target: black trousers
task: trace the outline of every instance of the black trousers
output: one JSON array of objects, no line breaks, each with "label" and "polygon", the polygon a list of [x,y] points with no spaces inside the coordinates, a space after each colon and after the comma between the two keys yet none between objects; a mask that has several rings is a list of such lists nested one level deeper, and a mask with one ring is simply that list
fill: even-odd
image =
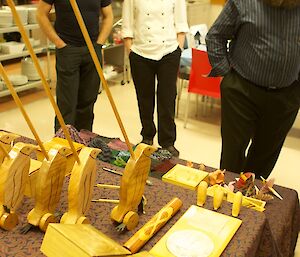
[{"label": "black trousers", "polygon": [[[286,88],[275,90],[269,90],[258,86],[244,79],[233,70],[225,76],[221,84],[221,129],[222,141],[221,168],[235,172],[253,172],[258,176],[268,177],[276,163],[287,134],[294,122],[300,106],[300,82],[296,80],[293,84]],[[246,151],[251,140],[251,143],[247,152]]]},{"label": "black trousers", "polygon": [[[92,128],[94,116],[93,108],[97,98],[100,85],[100,80],[94,64],[91,57],[87,46],[79,47],[68,45],[61,49],[56,49],[56,63],[57,81],[56,90],[57,104],[62,114],[65,123],[74,126],[79,131],[82,129],[86,129],[92,132]],[[95,45],[95,49],[100,61],[101,59],[101,46],[96,44]],[[59,130],[60,126],[56,116],[55,121],[55,131]]]},{"label": "black trousers", "polygon": [[[133,81],[135,86],[138,103],[140,118],[142,126],[141,134],[144,139],[153,139],[156,133],[156,127],[154,121],[155,93],[157,97],[158,129],[158,142],[163,147],[173,146],[176,139],[176,127],[174,119],[175,117],[175,103],[177,92],[176,83],[181,53],[180,47],[173,52],[165,56],[159,61],[148,59],[131,52],[129,56]],[[155,83],[157,77],[157,94]]]}]

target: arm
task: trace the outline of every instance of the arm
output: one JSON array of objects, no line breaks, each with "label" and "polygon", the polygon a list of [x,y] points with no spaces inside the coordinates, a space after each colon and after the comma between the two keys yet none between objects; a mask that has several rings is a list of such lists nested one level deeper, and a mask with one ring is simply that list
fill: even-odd
[{"label": "arm", "polygon": [[221,13],[217,19],[208,32],[206,38],[206,42],[207,50],[212,69],[209,76],[223,76],[230,71],[231,67],[228,58],[227,48],[227,44],[228,40],[233,39],[237,31],[240,24],[240,18],[239,13],[235,5],[232,0],[228,0],[225,5]]},{"label": "arm", "polygon": [[134,25],[133,16],[134,16],[133,11],[134,6],[132,6],[133,1],[129,0],[124,0],[122,10],[122,36],[124,40],[124,44],[126,52],[128,55],[130,53],[133,39],[134,36],[133,29],[134,31],[133,26]]},{"label": "arm", "polygon": [[177,40],[180,48],[183,49],[185,39],[185,35],[189,30],[187,22],[187,20],[186,5],[185,0],[176,0],[175,4],[174,17],[175,29],[177,33]]},{"label": "arm", "polygon": [[184,46],[185,36],[186,34],[183,32],[179,33],[177,33],[177,40],[180,48],[183,50]]},{"label": "arm", "polygon": [[36,17],[41,29],[49,39],[50,41],[54,43],[57,48],[61,48],[65,46],[66,44],[57,34],[50,21],[48,17],[48,15],[52,7],[53,6],[49,4],[41,0],[40,0],[38,5]]},{"label": "arm", "polygon": [[98,44],[104,44],[107,38],[111,32],[113,23],[113,13],[112,9],[111,4],[107,6],[102,8],[101,7],[102,22],[101,27],[97,41]]}]

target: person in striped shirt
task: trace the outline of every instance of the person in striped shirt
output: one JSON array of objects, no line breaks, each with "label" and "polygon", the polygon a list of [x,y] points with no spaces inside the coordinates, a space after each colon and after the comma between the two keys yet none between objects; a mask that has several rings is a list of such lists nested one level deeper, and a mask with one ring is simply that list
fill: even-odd
[{"label": "person in striped shirt", "polygon": [[251,171],[259,176],[268,177],[275,165],[286,137],[294,122],[300,106],[300,0],[227,0],[225,6],[206,36],[207,49],[212,68],[209,76],[222,76],[221,91],[221,125],[222,149],[220,167],[234,172]]}]

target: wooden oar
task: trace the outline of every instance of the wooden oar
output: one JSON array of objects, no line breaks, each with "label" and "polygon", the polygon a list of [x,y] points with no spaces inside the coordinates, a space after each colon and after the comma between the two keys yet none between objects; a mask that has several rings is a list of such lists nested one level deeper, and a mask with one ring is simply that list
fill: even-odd
[{"label": "wooden oar", "polygon": [[35,129],[34,128],[32,123],[23,106],[21,101],[16,92],[5,71],[3,66],[1,62],[0,64],[0,73],[3,79],[13,98],[16,104],[20,109],[23,116],[27,123],[37,142],[40,147],[43,154],[48,161],[49,159],[49,157],[44,147],[42,142],[39,137]]},{"label": "wooden oar", "polygon": [[10,8],[14,18],[15,22],[18,27],[23,39],[26,46],[34,63],[36,69],[38,73],[41,78],[44,89],[54,109],[55,113],[63,131],[72,151],[77,163],[80,163],[80,158],[79,160],[78,154],[71,139],[71,137],[66,126],[60,111],[51,93],[49,84],[45,77],[45,76],[38,61],[38,59],[30,43],[28,36],[20,19],[19,15],[16,10],[13,0],[8,0],[6,1]]},{"label": "wooden oar", "polygon": [[[5,157],[9,157],[9,155],[5,148],[0,144],[0,147],[3,152],[5,156]],[[2,64],[1,63],[1,65],[2,65]]]},{"label": "wooden oar", "polygon": [[70,0],[70,2],[77,20],[81,30],[90,53],[96,67],[96,69],[103,84],[102,84],[106,92],[111,105],[118,123],[124,137],[125,141],[130,153],[131,157],[135,160],[134,152],[133,151],[127,135],[119,114],[114,101],[106,80],[103,74],[99,60],[97,56],[91,40],[85,25],[79,9],[76,0]]}]

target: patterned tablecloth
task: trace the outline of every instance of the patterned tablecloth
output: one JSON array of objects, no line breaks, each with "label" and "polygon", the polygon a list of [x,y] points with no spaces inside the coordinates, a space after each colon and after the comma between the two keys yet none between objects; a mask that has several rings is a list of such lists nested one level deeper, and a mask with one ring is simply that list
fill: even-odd
[{"label": "patterned tablecloth", "polygon": [[[243,222],[241,226],[229,244],[223,252],[222,256],[244,256],[251,257],[270,256],[274,257],[279,256],[292,256],[299,231],[300,221],[299,200],[296,191],[287,188],[276,186],[276,190],[283,196],[284,200],[275,199],[271,202],[267,204],[267,210],[263,213],[246,208],[242,208],[239,218],[241,218]],[[147,186],[145,192],[148,202],[145,215],[141,215],[139,225],[135,230],[121,234],[115,230],[110,217],[110,213],[115,204],[107,203],[92,203],[87,216],[90,220],[92,225],[121,244],[125,242],[158,211],[175,196],[180,198],[183,202],[183,206],[177,214],[144,246],[142,250],[150,250],[153,245],[157,242],[191,205],[196,203],[196,192],[187,190],[180,187],[165,183],[160,180],[152,177],[153,186]],[[26,216],[33,206],[33,200],[26,197],[19,211],[19,218],[20,222],[17,228],[9,232],[0,230],[0,257],[9,256],[43,256],[40,249],[44,234],[38,230],[34,230],[30,231],[26,234],[20,234],[19,229],[26,224]],[[103,171],[101,167],[107,167],[116,169],[116,167],[99,161],[97,165],[97,183],[119,184],[121,180],[119,176]],[[94,199],[103,198],[118,199],[118,190],[95,188],[94,195]],[[68,178],[66,178],[60,204],[57,210],[63,213],[67,207],[67,192]],[[219,212],[230,215],[231,213],[231,204],[224,202]],[[212,200],[210,196],[205,208],[212,209]],[[227,172],[227,179],[231,179],[236,175]],[[174,163],[180,160],[172,160]]]}]

